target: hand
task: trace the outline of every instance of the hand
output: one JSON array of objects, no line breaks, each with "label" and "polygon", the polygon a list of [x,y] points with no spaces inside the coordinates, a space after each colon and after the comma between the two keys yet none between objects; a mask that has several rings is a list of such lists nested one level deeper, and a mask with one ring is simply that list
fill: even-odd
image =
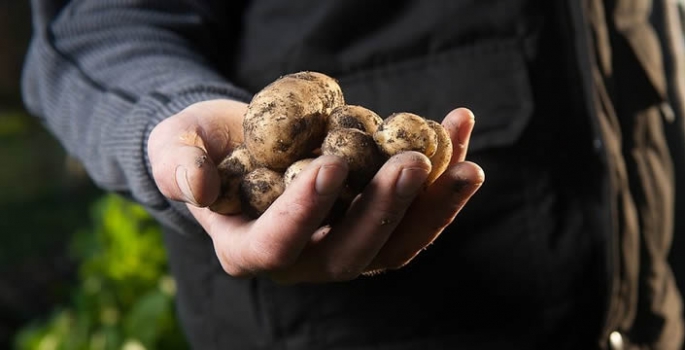
[{"label": "hand", "polygon": [[234,147],[242,141],[242,117],[247,105],[232,101],[216,100],[198,103],[160,123],[150,135],[148,150],[154,178],[161,192],[170,199],[186,202],[191,213],[212,238],[218,259],[226,272],[235,277],[265,275],[280,283],[343,281],[353,279],[361,275],[404,266],[439,236],[484,181],[484,174],[479,166],[465,160],[474,120],[470,111],[462,108],[450,112],[442,123],[450,133],[455,148],[450,166],[440,178],[427,189],[422,187],[430,168],[430,161],[420,153],[408,152],[397,155],[388,160],[364,191],[351,206],[347,214],[332,227],[321,225],[341,190],[347,174],[347,167],[343,159],[322,155],[308,166],[262,216],[255,220],[249,220],[240,215],[228,216],[215,213],[206,208],[219,194],[219,177],[215,165]]}]

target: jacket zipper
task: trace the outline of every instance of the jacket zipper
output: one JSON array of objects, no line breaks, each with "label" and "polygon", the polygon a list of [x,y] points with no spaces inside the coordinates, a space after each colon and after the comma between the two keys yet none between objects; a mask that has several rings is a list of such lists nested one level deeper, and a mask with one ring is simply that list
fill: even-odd
[{"label": "jacket zipper", "polygon": [[615,323],[611,318],[616,311],[616,300],[612,299],[618,290],[619,286],[615,281],[615,270],[621,264],[618,260],[619,254],[616,233],[611,214],[616,212],[615,204],[612,199],[615,195],[615,191],[611,183],[611,160],[603,141],[603,136],[595,104],[593,71],[592,52],[590,41],[591,36],[587,18],[583,8],[586,1],[568,0],[572,26],[575,34],[575,45],[576,59],[578,63],[579,73],[584,86],[586,106],[588,110],[592,129],[594,134],[594,148],[608,172],[603,181],[606,188],[605,198],[607,198],[608,205],[604,216],[606,220],[606,255],[606,289],[607,293],[605,302],[606,308],[602,325],[600,341],[608,338],[614,327]]}]

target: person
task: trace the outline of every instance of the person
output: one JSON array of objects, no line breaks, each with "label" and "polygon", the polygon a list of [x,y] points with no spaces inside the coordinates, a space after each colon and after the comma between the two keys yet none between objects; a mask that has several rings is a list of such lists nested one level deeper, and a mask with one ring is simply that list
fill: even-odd
[{"label": "person", "polygon": [[[102,1],[33,0],[34,34],[23,72],[23,95],[27,106],[85,166],[97,185],[140,202],[163,226],[172,270],[178,284],[179,316],[194,349],[679,349],[684,341],[682,301],[668,257],[674,235],[682,234],[684,155],[683,37],[673,0],[598,0],[576,1],[517,0],[364,2],[358,1],[231,1],[170,0]],[[363,105],[385,117],[396,111],[408,111],[443,122],[456,146],[449,170],[429,189],[420,189],[429,167],[426,157],[409,151],[387,161],[341,221],[330,227],[319,226],[347,175],[346,163],[337,157],[318,157],[259,219],[220,215],[207,209],[220,190],[216,164],[242,140],[242,116],[253,94],[281,75],[301,71],[319,71],[338,79],[348,104]]]}]

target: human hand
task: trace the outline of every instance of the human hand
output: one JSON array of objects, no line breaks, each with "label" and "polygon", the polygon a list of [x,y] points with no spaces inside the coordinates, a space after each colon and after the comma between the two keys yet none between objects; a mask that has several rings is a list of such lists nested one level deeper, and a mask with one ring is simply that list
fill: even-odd
[{"label": "human hand", "polygon": [[473,115],[467,109],[457,109],[448,114],[442,124],[447,128],[453,141],[454,149],[451,165],[435,183],[425,190],[423,184],[431,167],[429,159],[418,152],[408,152],[397,155],[386,162],[360,196],[354,201],[346,215],[331,227],[322,224],[343,186],[347,173],[347,166],[341,158],[322,155],[301,172],[281,196],[255,221],[240,215],[225,216],[205,208],[218,197],[220,183],[216,164],[242,141],[242,117],[247,105],[235,101],[216,100],[198,103],[160,123],[153,131],[148,142],[148,151],[154,178],[161,192],[170,199],[186,202],[191,213],[212,238],[216,254],[225,272],[236,277],[265,275],[280,283],[345,281],[361,275],[404,266],[441,233],[484,181],[484,173],[478,165],[465,161],[470,135],[474,125]]}]

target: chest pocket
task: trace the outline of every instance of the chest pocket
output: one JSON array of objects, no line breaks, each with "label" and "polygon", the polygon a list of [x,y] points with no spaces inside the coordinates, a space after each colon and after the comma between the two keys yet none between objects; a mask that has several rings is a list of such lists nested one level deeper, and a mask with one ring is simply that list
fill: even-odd
[{"label": "chest pocket", "polygon": [[359,104],[376,111],[383,119],[394,112],[412,112],[440,122],[453,108],[464,107],[471,109],[475,116],[476,122],[470,145],[470,151],[477,151],[486,148],[506,146],[516,141],[531,118],[533,111],[533,101],[529,78],[522,49],[518,41],[510,40],[459,48],[439,54],[401,62],[338,77],[348,104]]}]

